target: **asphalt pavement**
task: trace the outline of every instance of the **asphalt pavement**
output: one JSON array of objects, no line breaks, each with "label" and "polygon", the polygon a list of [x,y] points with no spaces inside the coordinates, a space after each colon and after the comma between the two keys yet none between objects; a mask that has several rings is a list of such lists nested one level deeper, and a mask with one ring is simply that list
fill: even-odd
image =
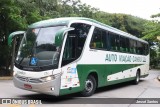
[{"label": "asphalt pavement", "polygon": [[141,107],[139,106],[148,107],[160,107],[160,82],[158,79],[160,75],[160,70],[150,70],[150,73],[148,77],[144,78],[143,77],[138,85],[134,85],[130,82],[123,83],[105,87],[97,89],[95,93],[95,94],[90,97],[86,98],[82,97],[81,98],[79,93],[68,95],[60,97],[56,97],[37,93],[24,90],[14,87],[12,80],[0,80],[0,98],[7,98],[5,99],[15,98],[31,100],[36,100],[41,102],[38,102],[43,104],[33,105],[26,105],[28,104],[22,105],[18,105],[20,104],[13,105],[1,104],[0,107],[54,107],[52,106],[61,107],[67,107],[65,106],[73,107],[77,106],[78,107],[84,106],[91,107],[95,107],[99,106],[106,107]]}]

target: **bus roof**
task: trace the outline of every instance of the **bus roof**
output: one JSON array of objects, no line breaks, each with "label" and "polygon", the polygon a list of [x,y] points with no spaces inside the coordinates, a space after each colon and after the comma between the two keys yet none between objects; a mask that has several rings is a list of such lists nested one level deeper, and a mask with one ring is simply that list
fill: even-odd
[{"label": "bus roof", "polygon": [[93,19],[82,17],[66,17],[64,18],[58,18],[45,20],[34,23],[29,26],[29,28],[38,28],[42,27],[57,26],[68,26],[68,25],[71,21],[82,20],[88,21],[93,23],[98,24],[106,28],[107,30],[112,31],[117,34],[127,37],[140,41],[147,43],[149,43],[137,37],[125,32],[110,26],[97,21]]}]

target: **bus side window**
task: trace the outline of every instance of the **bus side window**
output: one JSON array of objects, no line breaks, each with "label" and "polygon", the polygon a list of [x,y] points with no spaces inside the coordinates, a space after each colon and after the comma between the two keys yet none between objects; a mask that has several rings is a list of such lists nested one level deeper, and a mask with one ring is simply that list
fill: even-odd
[{"label": "bus side window", "polygon": [[144,44],[145,46],[145,54],[143,55],[147,55],[149,52],[149,45],[148,44]]},{"label": "bus side window", "polygon": [[111,50],[115,51],[117,47],[116,46],[115,35],[112,33],[110,33],[110,42]]},{"label": "bus side window", "polygon": [[116,46],[116,51],[120,51],[120,37],[117,33],[115,36]]},{"label": "bus side window", "polygon": [[94,32],[93,33],[90,45],[91,50],[92,49],[102,49],[104,45],[102,41],[102,30],[98,28],[95,28]]},{"label": "bus side window", "polygon": [[120,52],[126,52],[126,38],[122,36],[120,36]]},{"label": "bus side window", "polygon": [[136,54],[136,41],[132,39],[130,39],[130,53],[135,54]]},{"label": "bus side window", "polygon": [[130,45],[129,38],[126,38],[126,52],[128,52],[129,54],[130,50]]},{"label": "bus side window", "polygon": [[142,54],[141,50],[142,52],[141,47],[142,49],[142,43],[138,42],[137,43],[137,54]]},{"label": "bus side window", "polygon": [[110,42],[111,50],[114,51],[119,51],[120,49],[120,44],[119,35],[112,33],[110,33]]},{"label": "bus side window", "polygon": [[111,33],[109,32],[107,32],[107,50],[111,51],[110,50],[112,49],[111,44]]},{"label": "bus side window", "polygon": [[120,37],[120,51],[123,52],[129,53],[130,51],[130,46],[129,48],[130,45],[129,38],[128,38],[121,36]]},{"label": "bus side window", "polygon": [[102,49],[107,50],[109,50],[107,48],[108,44],[108,40],[107,35],[108,37],[108,32],[107,32],[104,30],[102,30],[102,45],[103,43]]}]

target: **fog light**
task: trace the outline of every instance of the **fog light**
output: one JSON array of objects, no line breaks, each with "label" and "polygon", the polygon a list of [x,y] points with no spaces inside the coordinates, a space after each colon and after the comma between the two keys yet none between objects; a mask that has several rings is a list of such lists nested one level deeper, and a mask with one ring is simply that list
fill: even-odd
[{"label": "fog light", "polygon": [[54,87],[52,87],[51,89],[53,92],[54,88]]}]

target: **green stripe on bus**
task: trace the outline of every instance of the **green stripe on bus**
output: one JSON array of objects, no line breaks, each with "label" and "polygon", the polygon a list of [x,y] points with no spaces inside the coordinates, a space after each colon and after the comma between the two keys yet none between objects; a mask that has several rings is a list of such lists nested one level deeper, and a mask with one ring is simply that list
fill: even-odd
[{"label": "green stripe on bus", "polygon": [[93,72],[97,73],[98,77],[98,79],[101,79],[99,80],[98,81],[98,87],[101,87],[107,85],[107,76],[110,75],[130,69],[141,65],[142,64],[110,64],[98,65],[94,64],[96,65],[79,65],[77,66],[78,76],[80,80],[80,85],[84,86],[84,82],[89,74],[92,72]]},{"label": "green stripe on bus", "polygon": [[110,75],[130,69],[141,65],[143,64],[100,64],[102,65],[98,64],[81,64],[77,65],[77,67],[78,77],[80,81],[80,87],[73,88],[61,89],[60,91],[60,95],[62,95],[78,92],[82,91],[84,89],[85,81],[87,77],[90,73],[97,73],[98,79],[99,79],[98,82],[98,87],[101,87],[114,84],[123,82],[133,80],[135,79],[135,77],[127,78],[119,80],[109,81],[108,83],[107,78],[107,76]]}]

